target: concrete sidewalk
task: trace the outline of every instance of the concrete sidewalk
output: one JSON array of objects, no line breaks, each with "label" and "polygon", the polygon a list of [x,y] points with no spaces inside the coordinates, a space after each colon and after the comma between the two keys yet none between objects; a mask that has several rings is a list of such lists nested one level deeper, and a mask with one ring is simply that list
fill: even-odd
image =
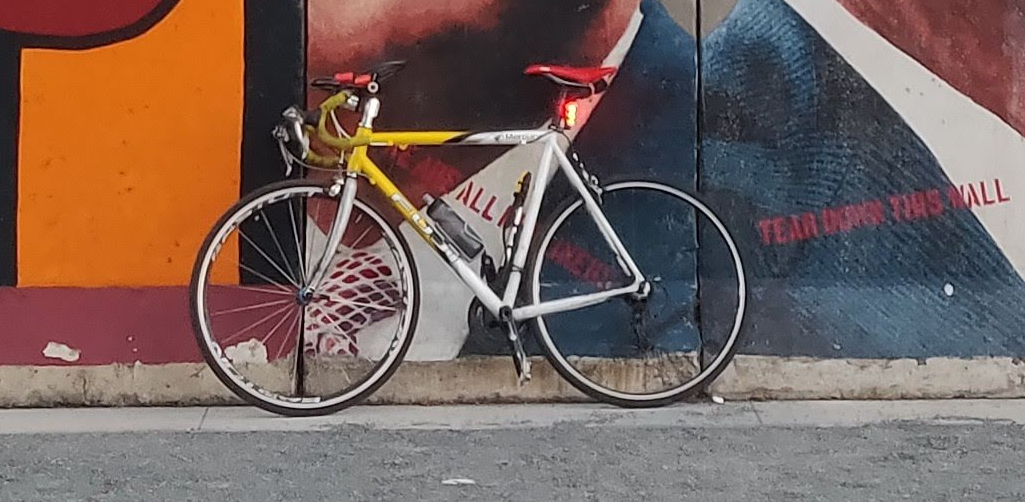
[{"label": "concrete sidewalk", "polygon": [[664,408],[640,410],[621,409],[599,404],[558,404],[423,406],[365,406],[348,409],[331,416],[311,418],[289,418],[276,416],[251,407],[22,409],[0,410],[0,434],[180,432],[324,431],[349,426],[386,430],[465,430],[538,428],[561,424],[574,424],[586,427],[742,428],[749,427],[855,427],[893,421],[914,421],[938,425],[965,424],[994,421],[1025,426],[1025,400],[937,400],[933,401],[805,401],[683,404]]}]

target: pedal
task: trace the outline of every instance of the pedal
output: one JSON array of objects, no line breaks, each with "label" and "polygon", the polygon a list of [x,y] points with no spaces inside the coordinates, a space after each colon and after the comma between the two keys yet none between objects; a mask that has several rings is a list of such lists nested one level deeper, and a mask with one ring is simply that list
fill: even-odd
[{"label": "pedal", "polygon": [[530,362],[523,348],[522,341],[514,321],[509,320],[506,323],[508,338],[513,351],[513,359],[518,378],[518,384],[522,385],[531,379],[531,373]]}]

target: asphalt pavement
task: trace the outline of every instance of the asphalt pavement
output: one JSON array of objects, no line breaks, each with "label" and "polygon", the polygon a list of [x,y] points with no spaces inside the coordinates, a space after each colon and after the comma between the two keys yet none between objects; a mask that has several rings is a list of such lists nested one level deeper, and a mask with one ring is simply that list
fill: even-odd
[{"label": "asphalt pavement", "polygon": [[280,418],[249,407],[0,410],[0,501],[215,501],[479,500],[484,501],[663,500],[742,501],[1025,500],[1025,400],[972,401],[700,403],[650,410],[624,410],[601,405],[514,405],[423,407],[357,407],[325,418],[299,419]]}]

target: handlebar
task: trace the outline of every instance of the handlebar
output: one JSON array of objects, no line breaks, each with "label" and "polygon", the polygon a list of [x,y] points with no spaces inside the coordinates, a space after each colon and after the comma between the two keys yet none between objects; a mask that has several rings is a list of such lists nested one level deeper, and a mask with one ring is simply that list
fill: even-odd
[{"label": "handlebar", "polygon": [[[283,114],[287,123],[275,129],[275,135],[284,148],[303,161],[326,167],[336,167],[346,152],[356,147],[370,145],[370,139],[367,132],[377,114],[378,101],[374,96],[380,89],[379,83],[393,76],[406,66],[404,61],[391,61],[382,64],[367,72],[357,75],[351,72],[337,74],[332,77],[316,78],[310,82],[310,86],[327,91],[332,94],[314,110],[302,111],[292,106]],[[336,128],[340,129],[335,113],[339,109],[355,112],[363,112],[364,116],[356,133],[350,136],[344,131],[333,134],[327,130],[327,117],[331,116]],[[309,135],[315,133],[322,142],[340,152],[338,157],[318,155],[310,149]],[[293,138],[297,134],[304,136]]]},{"label": "handlebar", "polygon": [[[319,167],[336,168],[341,161],[345,152],[351,151],[354,147],[369,145],[370,139],[361,127],[351,136],[344,132],[333,134],[328,130],[328,117],[334,117],[336,110],[341,109],[353,112],[361,111],[363,99],[351,90],[342,90],[323,101],[317,108],[304,111],[295,106],[288,108],[283,114],[282,122],[274,129],[273,133],[283,149],[296,159]],[[322,155],[310,149],[310,139],[314,134],[326,145],[339,151],[339,155]]]}]

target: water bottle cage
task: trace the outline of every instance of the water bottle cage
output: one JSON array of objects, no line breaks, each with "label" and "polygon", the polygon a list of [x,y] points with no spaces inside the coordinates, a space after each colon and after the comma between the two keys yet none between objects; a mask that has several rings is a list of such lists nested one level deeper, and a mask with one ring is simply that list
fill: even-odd
[{"label": "water bottle cage", "polygon": [[529,171],[523,173],[517,183],[517,187],[513,195],[513,202],[509,210],[511,216],[504,222],[502,231],[503,245],[503,261],[501,267],[499,268],[503,275],[508,275],[509,269],[512,262],[512,257],[513,251],[519,241],[519,235],[523,217],[523,207],[531,182],[531,174]]},{"label": "water bottle cage", "polygon": [[494,289],[496,285],[495,283],[498,278],[498,271],[492,257],[487,252],[483,252],[481,260],[481,269],[480,276]]},{"label": "water bottle cage", "polygon": [[484,250],[483,239],[446,203],[440,199],[434,199],[429,195],[425,195],[425,201],[427,205],[426,214],[436,223],[435,230],[438,235],[434,237],[454,249],[468,261],[475,259]]},{"label": "water bottle cage", "polygon": [[579,157],[575,150],[574,151],[571,145],[568,157],[587,187],[592,193],[599,204],[602,203],[603,188],[598,177],[588,172],[585,167],[583,162]]}]

